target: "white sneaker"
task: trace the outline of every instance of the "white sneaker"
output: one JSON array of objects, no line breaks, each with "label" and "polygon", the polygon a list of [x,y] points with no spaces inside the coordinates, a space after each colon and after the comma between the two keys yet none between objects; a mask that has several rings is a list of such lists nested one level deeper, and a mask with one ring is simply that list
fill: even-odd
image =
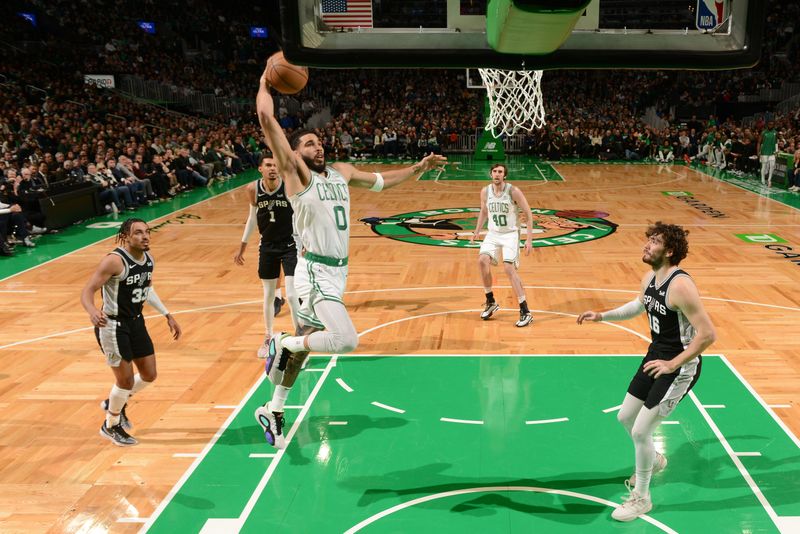
[{"label": "white sneaker", "polygon": [[612,512],[612,518],[618,521],[626,522],[631,521],[643,515],[652,510],[652,502],[650,496],[642,497],[637,494],[632,488],[625,501]]},{"label": "white sneaker", "polygon": [[35,235],[43,234],[47,232],[47,228],[45,227],[39,227],[35,225],[32,225],[31,233]]},{"label": "white sneaker", "polygon": [[520,319],[514,324],[518,327],[524,327],[528,325],[532,322],[532,315],[530,312],[524,313],[525,312],[520,312]]},{"label": "white sneaker", "polygon": [[269,351],[270,336],[265,336],[264,342],[259,347],[257,352],[257,356],[259,359],[263,359],[267,358]]},{"label": "white sneaker", "polygon": [[[662,471],[666,468],[668,462],[666,458],[663,454],[656,452],[652,470],[652,475]],[[626,482],[626,486],[635,487],[636,481],[636,474],[634,473]]]},{"label": "white sneaker", "polygon": [[31,236],[27,236],[23,239],[23,243],[25,247],[27,247],[32,248],[36,246],[35,244],[30,237]]},{"label": "white sneaker", "polygon": [[287,349],[283,347],[282,343],[283,339],[290,336],[290,333],[280,332],[277,336],[273,336],[269,341],[267,358],[265,364],[265,371],[269,379],[274,385],[278,385],[282,384],[285,368],[292,353]]},{"label": "white sneaker", "polygon": [[494,313],[500,309],[499,305],[494,302],[486,302],[484,311],[481,314],[481,319],[488,320]]},{"label": "white sneaker", "polygon": [[283,413],[276,412],[272,412],[269,407],[268,403],[256,409],[254,414],[257,421],[263,430],[265,438],[269,444],[273,446],[277,449],[286,449],[286,442],[283,430],[284,420]]}]

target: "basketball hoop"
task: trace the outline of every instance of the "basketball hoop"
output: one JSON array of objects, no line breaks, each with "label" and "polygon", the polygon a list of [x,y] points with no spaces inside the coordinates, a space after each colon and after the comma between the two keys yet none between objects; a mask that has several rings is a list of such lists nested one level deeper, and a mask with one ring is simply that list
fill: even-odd
[{"label": "basketball hoop", "polygon": [[520,130],[531,131],[536,128],[541,128],[545,123],[545,114],[541,86],[542,70],[505,70],[490,68],[479,68],[479,72],[486,88],[490,107],[490,114],[486,122],[485,130],[490,131],[495,138],[505,135],[510,136]]}]

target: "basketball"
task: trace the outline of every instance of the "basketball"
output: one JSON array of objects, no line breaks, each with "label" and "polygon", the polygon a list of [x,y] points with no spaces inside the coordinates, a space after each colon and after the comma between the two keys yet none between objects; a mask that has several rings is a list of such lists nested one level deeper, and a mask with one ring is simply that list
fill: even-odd
[{"label": "basketball", "polygon": [[290,63],[285,59],[283,52],[277,52],[268,58],[266,72],[266,77],[269,84],[282,94],[294,94],[299,92],[306,86],[308,79],[308,69],[305,67],[297,66]]}]

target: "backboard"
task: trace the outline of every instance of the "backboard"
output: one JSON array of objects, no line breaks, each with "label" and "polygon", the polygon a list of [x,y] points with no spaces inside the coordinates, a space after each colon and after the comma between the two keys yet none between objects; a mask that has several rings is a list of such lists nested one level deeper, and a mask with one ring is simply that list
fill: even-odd
[{"label": "backboard", "polygon": [[[495,0],[279,0],[281,38],[286,58],[298,64],[320,67],[392,68],[397,67],[492,67],[510,69],[594,68],[599,69],[727,69],[753,66],[759,60],[765,15],[765,2],[756,0],[592,0],[563,44],[551,54],[506,54],[495,51],[486,41],[486,4]],[[554,4],[553,0],[513,0],[517,2]]]}]

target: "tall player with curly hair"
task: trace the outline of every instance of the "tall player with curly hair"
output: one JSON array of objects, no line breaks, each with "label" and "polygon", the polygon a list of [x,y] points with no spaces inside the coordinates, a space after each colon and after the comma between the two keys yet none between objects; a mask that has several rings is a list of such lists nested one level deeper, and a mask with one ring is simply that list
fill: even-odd
[{"label": "tall player with curly hair", "polygon": [[647,312],[652,341],[647,353],[630,383],[618,416],[619,421],[633,440],[635,453],[635,472],[625,483],[630,493],[624,502],[611,515],[618,521],[630,521],[650,511],[652,506],[649,488],[652,474],[664,469],[667,464],[666,457],[655,450],[652,436],[660,424],[672,411],[698,380],[702,365],[701,355],[716,339],[715,329],[702,304],[697,287],[690,276],[678,266],[688,253],[687,231],[680,226],[659,222],[647,228],[642,260],[653,269],[642,278],[640,294],[632,301],[618,308],[603,312],[586,311],[577,318],[578,325],[588,321],[622,321]]},{"label": "tall player with curly hair", "polygon": [[[142,313],[144,302],[148,303],[166,317],[173,339],[177,340],[181,334],[181,328],[162,303],[152,284],[154,261],[150,253],[150,230],[146,222],[132,217],[123,223],[116,238],[117,247],[104,257],[81,293],[81,303],[87,312],[94,327],[97,340],[115,377],[109,396],[102,404],[107,416],[100,429],[100,435],[119,446],[137,445],[137,440],[126,432],[132,427],[125,410],[129,398],[149,385],[156,379],[156,363],[153,344],[147,331]],[[99,289],[102,295],[102,309],[95,307],[94,296]],[[138,373],[134,374],[134,364]]]}]

